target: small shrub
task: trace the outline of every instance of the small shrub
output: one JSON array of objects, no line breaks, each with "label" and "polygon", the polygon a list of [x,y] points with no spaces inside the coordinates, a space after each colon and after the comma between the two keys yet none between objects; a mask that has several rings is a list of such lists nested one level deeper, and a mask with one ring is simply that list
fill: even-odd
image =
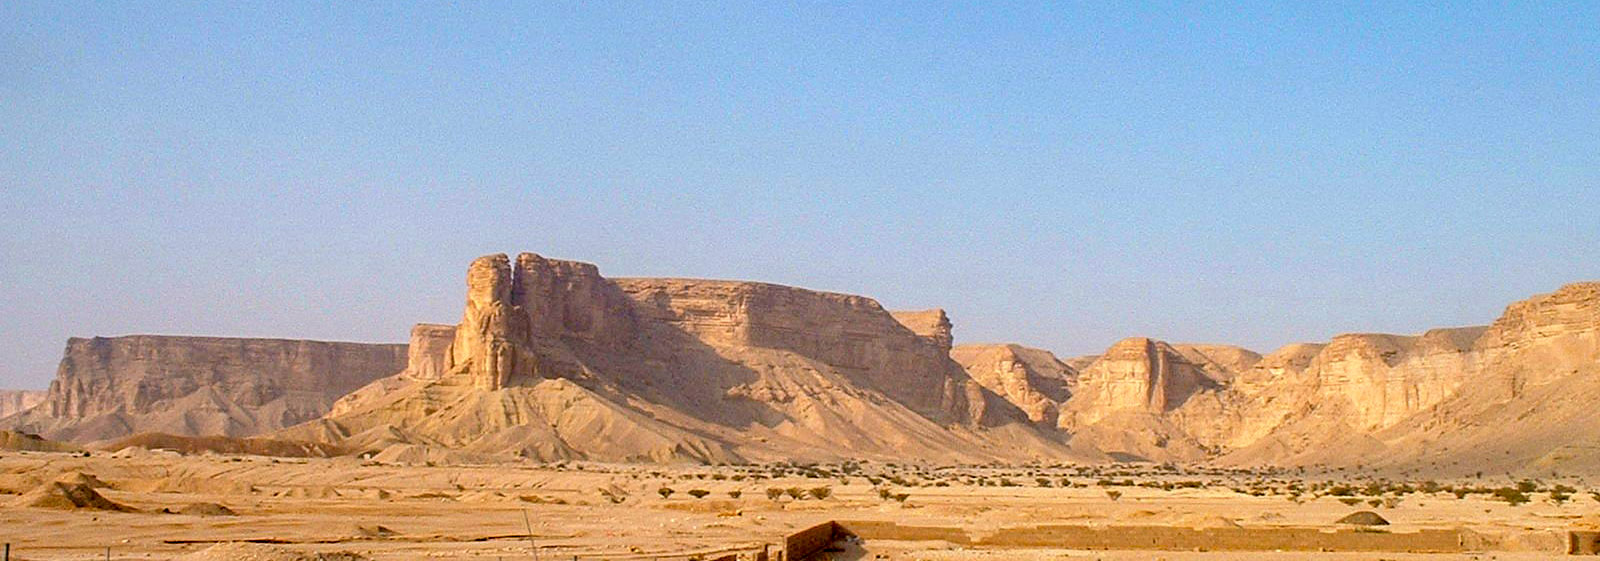
[{"label": "small shrub", "polygon": [[766,495],[769,500],[776,501],[784,495],[784,490],[782,488],[770,487],[766,489]]},{"label": "small shrub", "polygon": [[710,494],[710,491],[703,489],[692,489],[687,493],[697,499],[701,499]]},{"label": "small shrub", "polygon": [[663,499],[667,499],[677,491],[669,487],[662,487],[657,490],[658,495],[659,493]]},{"label": "small shrub", "polygon": [[1353,506],[1360,503],[1363,499],[1352,497],[1342,497],[1337,500],[1342,503],[1348,506]]},{"label": "small shrub", "polygon": [[792,498],[796,500],[802,500],[805,494],[803,490],[797,487],[789,487],[783,491]]},{"label": "small shrub", "polygon": [[1518,488],[1513,488],[1507,487],[1494,490],[1493,495],[1513,506],[1520,505],[1526,503],[1530,500],[1525,493]]},{"label": "small shrub", "polygon": [[822,500],[831,496],[831,488],[824,486],[822,487],[816,487],[809,490],[809,494],[817,500]]},{"label": "small shrub", "polygon": [[1121,491],[1109,489],[1104,492],[1108,498],[1113,501],[1118,501],[1123,494]]},{"label": "small shrub", "polygon": [[742,491],[735,489],[736,490],[731,490],[727,492],[728,496],[733,499],[739,499],[742,495]]}]

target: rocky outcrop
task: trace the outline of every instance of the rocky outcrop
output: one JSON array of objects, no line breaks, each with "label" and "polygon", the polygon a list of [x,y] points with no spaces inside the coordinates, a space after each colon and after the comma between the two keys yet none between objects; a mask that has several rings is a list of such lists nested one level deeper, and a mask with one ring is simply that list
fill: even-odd
[{"label": "rocky outcrop", "polygon": [[1220,387],[1219,381],[1213,379],[1208,371],[1188,359],[1169,343],[1135,336],[1115,344],[1080,373],[1077,393],[1072,405],[1070,418],[1063,418],[1063,426],[1068,427],[1092,423],[1114,411],[1136,411],[1159,413],[1177,408],[1196,392]]},{"label": "rocky outcrop", "polygon": [[976,382],[1023,410],[1031,421],[1055,426],[1059,415],[1059,407],[1072,395],[1072,389],[1077,383],[1078,373],[1048,351],[1010,344],[957,345],[950,354]]},{"label": "rocky outcrop", "polygon": [[916,334],[927,339],[948,352],[953,347],[952,324],[943,308],[929,310],[905,311],[895,311],[891,312],[892,317]]},{"label": "rocky outcrop", "polygon": [[405,366],[406,345],[323,342],[294,340],[135,335],[109,338],[69,339],[58,372],[43,403],[0,424],[53,439],[85,441],[114,438],[138,432],[164,432],[172,434],[246,436],[277,429],[320,417],[337,398],[378,378],[395,373]]},{"label": "rocky outcrop", "polygon": [[1482,335],[1473,347],[1485,365],[1497,375],[1494,383],[1512,396],[1520,395],[1531,388],[1544,385],[1576,372],[1579,368],[1600,362],[1600,282],[1568,284],[1555,292],[1512,304]]},{"label": "rocky outcrop", "polygon": [[[883,393],[923,415],[942,422],[979,422],[984,414],[980,390],[948,356],[948,348],[934,337],[924,337],[910,330],[869,297],[806,290],[766,283],[680,279],[615,279],[616,285],[631,298],[640,321],[669,326],[708,346],[739,349],[756,348],[785,352],[815,361],[850,378],[854,383]],[[937,335],[938,324],[929,326]]]},{"label": "rocky outcrop", "polygon": [[443,379],[449,368],[450,351],[455,341],[456,326],[436,324],[418,324],[413,327],[407,348],[407,363],[404,370],[393,375],[376,380],[339,398],[330,408],[328,414],[336,415],[359,408],[362,404],[371,402],[410,384],[420,381],[435,381]]},{"label": "rocky outcrop", "polygon": [[46,396],[47,392],[34,390],[0,390],[0,420],[30,408],[42,402]]},{"label": "rocky outcrop", "polygon": [[514,262],[502,254],[480,258],[469,267],[467,303],[438,379],[389,380],[358,392],[324,419],[283,432],[284,438],[333,442],[352,448],[441,447],[483,454],[512,454],[541,459],[736,461],[767,459],[910,458],[969,460],[1074,456],[1062,446],[1028,427],[1025,414],[969,377],[948,355],[948,320],[942,313],[917,315],[918,334],[869,298],[752,282],[681,279],[606,279],[591,265],[522,254]]}]

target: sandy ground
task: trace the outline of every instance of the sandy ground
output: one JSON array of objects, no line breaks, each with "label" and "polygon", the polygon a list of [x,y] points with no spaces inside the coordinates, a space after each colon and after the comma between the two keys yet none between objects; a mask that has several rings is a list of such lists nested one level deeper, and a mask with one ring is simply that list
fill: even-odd
[{"label": "sandy ground", "polygon": [[[772,466],[729,467],[617,465],[402,466],[343,459],[296,460],[255,457],[183,457],[161,452],[78,455],[10,452],[0,455],[0,515],[0,539],[12,545],[13,559],[67,560],[111,559],[172,559],[200,552],[218,543],[247,540],[273,541],[277,547],[300,552],[353,552],[377,560],[426,559],[530,559],[530,531],[540,559],[686,559],[779,543],[783,535],[828,519],[894,521],[904,525],[958,526],[976,530],[1034,524],[1333,527],[1333,521],[1359,508],[1371,508],[1392,522],[1391,531],[1464,527],[1487,533],[1515,533],[1565,529],[1600,511],[1600,505],[1585,491],[1561,505],[1541,498],[1517,507],[1476,494],[1460,500],[1448,493],[1408,494],[1392,507],[1349,506],[1332,497],[1253,496],[1230,489],[1252,479],[1249,474],[1205,475],[1205,489],[1114,488],[1123,494],[1114,501],[1094,478],[1075,471],[970,469],[917,474],[883,466],[867,466],[846,476],[809,477],[792,472],[772,480]],[[1490,552],[1462,555],[1026,550],[989,551],[965,549],[940,542],[866,543],[867,550],[835,553],[837,559],[972,560],[1001,559],[1540,559],[1559,556],[1540,552]],[[20,495],[42,483],[81,471],[111,485],[100,493],[139,512],[23,508],[12,505]],[[161,513],[198,502],[221,503],[238,516],[202,516]],[[978,476],[1027,483],[1031,486],[980,486],[966,483]],[[806,497],[769,499],[767,490],[792,488]],[[1032,482],[1046,471],[1053,486],[1043,489]],[[909,495],[901,502],[881,496],[880,490]],[[808,490],[827,486],[827,498],[815,499]],[[1080,486],[1059,488],[1059,477],[1068,477]],[[697,488],[709,492],[703,499],[690,496]],[[658,489],[675,491],[663,499]],[[901,477],[899,485],[882,478]]]}]

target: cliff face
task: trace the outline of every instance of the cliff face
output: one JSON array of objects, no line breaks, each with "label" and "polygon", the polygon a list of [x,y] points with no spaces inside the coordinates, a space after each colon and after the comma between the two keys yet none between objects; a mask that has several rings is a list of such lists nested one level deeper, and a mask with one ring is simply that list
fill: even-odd
[{"label": "cliff face", "polygon": [[939,321],[942,311],[933,317],[922,316],[926,336],[913,332],[871,298],[801,289],[763,283],[677,279],[615,279],[616,286],[631,299],[640,321],[668,326],[688,334],[701,343],[714,348],[767,349],[808,358],[849,377],[856,384],[879,391],[929,417],[944,422],[976,422],[983,412],[972,400],[978,390],[948,355],[948,320]]},{"label": "cliff face", "polygon": [[893,318],[918,335],[932,342],[937,346],[948,351],[953,347],[952,323],[943,309],[932,309],[930,310],[900,311],[890,311]]},{"label": "cliff face", "polygon": [[1513,304],[1485,331],[1474,347],[1486,367],[1496,372],[1494,383],[1511,396],[1515,396],[1573,373],[1582,367],[1600,362],[1600,282],[1568,284],[1557,291]]},{"label": "cliff face", "polygon": [[1219,387],[1219,383],[1201,366],[1190,361],[1169,343],[1137,337],[1118,342],[1081,372],[1070,420],[1063,419],[1064,427],[1094,423],[1110,412],[1121,411],[1165,412],[1181,405],[1196,392]]},{"label": "cliff face", "polygon": [[[359,391],[323,420],[287,431],[288,437],[332,440],[351,446],[443,446],[484,453],[510,453],[545,459],[658,460],[689,459],[701,461],[848,457],[981,459],[1070,455],[1059,445],[1027,428],[1024,413],[968,377],[948,355],[949,323],[942,313],[921,313],[898,320],[872,299],[761,283],[680,279],[606,279],[591,265],[522,254],[514,262],[502,254],[480,258],[469,267],[466,307],[437,379],[392,379]],[[1005,435],[1002,442],[986,442],[980,435]]]},{"label": "cliff face", "polygon": [[951,352],[952,358],[980,385],[1020,408],[1032,422],[1054,426],[1059,416],[1059,408],[1071,395],[1078,378],[1076,371],[1047,351],[1010,344],[964,345],[955,347]]},{"label": "cliff face", "polygon": [[42,402],[46,396],[46,391],[26,390],[0,390],[0,420],[32,407]]},{"label": "cliff face", "polygon": [[394,345],[285,340],[136,335],[110,338],[69,339],[58,373],[42,405],[6,421],[6,425],[58,440],[101,440],[138,432],[157,431],[185,435],[205,434],[247,436],[313,419],[326,412],[335,399],[376,379],[404,368],[406,345]]}]

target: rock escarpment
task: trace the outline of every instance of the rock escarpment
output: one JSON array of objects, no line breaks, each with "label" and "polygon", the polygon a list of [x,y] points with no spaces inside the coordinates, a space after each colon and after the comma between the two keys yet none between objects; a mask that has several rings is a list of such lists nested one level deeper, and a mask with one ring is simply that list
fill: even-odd
[{"label": "rock escarpment", "polygon": [[136,335],[110,338],[70,338],[56,378],[41,404],[3,421],[5,427],[38,434],[50,439],[85,441],[115,438],[138,432],[163,432],[172,434],[246,436],[282,428],[322,416],[337,398],[374,380],[395,373],[405,366],[406,345],[349,343],[290,340]]},{"label": "rock escarpment", "polygon": [[[418,324],[407,345],[145,336],[71,340],[53,388],[36,405],[0,420],[0,427],[60,439],[102,440],[138,432],[238,436],[274,431],[278,439],[315,442],[318,450],[373,452],[380,459],[475,461],[516,456],[546,460],[739,462],[743,461],[871,459],[951,462],[1140,460],[1257,465],[1356,464],[1394,468],[1600,471],[1600,417],[1591,413],[1600,396],[1600,283],[1580,283],[1512,305],[1490,326],[1430,330],[1418,335],[1344,334],[1324,343],[1287,345],[1265,356],[1229,345],[1170,343],[1140,336],[1119,341],[1099,355],[1061,359],[1047,351],[1013,344],[953,346],[952,321],[942,310],[889,312],[870,298],[754,282],[658,278],[605,278],[594,265],[526,255],[480,257],[468,267],[464,307],[457,325]],[[0,407],[24,406],[28,397],[0,393]]]},{"label": "rock escarpment", "polygon": [[844,458],[848,457],[981,459],[1068,456],[1069,451],[1029,426],[1023,413],[970,378],[948,355],[948,319],[939,313],[913,331],[871,299],[761,283],[683,279],[606,279],[591,265],[522,254],[513,262],[503,254],[479,258],[469,267],[465,310],[437,379],[414,378],[401,387],[349,401],[323,420],[285,431],[287,437],[325,440],[373,449],[397,446],[443,447],[485,454],[511,453],[541,459],[732,461],[736,459]]},{"label": "rock escarpment", "polygon": [[1053,426],[1057,423],[1060,406],[1067,401],[1078,381],[1078,372],[1047,351],[1012,344],[957,345],[950,354],[976,382],[1023,410],[1031,421]]},{"label": "rock escarpment", "polygon": [[32,390],[0,390],[0,419],[19,413],[44,401],[47,392]]}]

